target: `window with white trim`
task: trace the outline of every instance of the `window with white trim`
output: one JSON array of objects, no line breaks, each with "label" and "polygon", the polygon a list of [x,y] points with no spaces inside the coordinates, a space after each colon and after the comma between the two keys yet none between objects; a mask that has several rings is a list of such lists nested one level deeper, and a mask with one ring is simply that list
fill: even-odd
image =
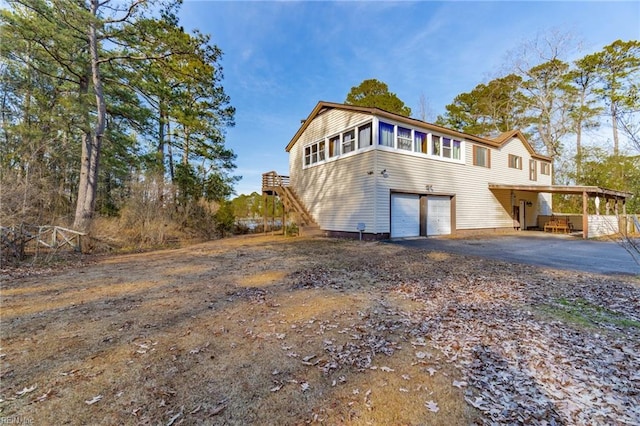
[{"label": "window with white trim", "polygon": [[427,152],[427,137],[426,133],[423,133],[418,131],[414,131],[414,151],[426,154]]},{"label": "window with white trim", "polygon": [[380,121],[379,124],[379,131],[378,144],[383,146],[394,147],[394,125],[390,124]]},{"label": "window with white trim", "polygon": [[444,137],[443,139],[442,137],[442,148],[443,146],[442,152],[442,156],[446,158],[451,158],[452,148],[452,142],[450,138],[448,138]]},{"label": "window with white trim", "polygon": [[452,143],[452,156],[451,158],[458,160],[462,159],[461,158],[461,141],[457,140],[453,140]]},{"label": "window with white trim", "polygon": [[397,148],[412,151],[412,145],[411,129],[405,128],[398,126],[397,129]]},{"label": "window with white trim", "polygon": [[441,137],[436,135],[432,135],[431,137],[432,143],[432,147],[431,154],[437,156],[441,156],[441,146],[442,142]]},{"label": "window with white trim", "polygon": [[304,165],[307,166],[320,162],[325,160],[325,141],[320,141],[307,146],[306,146],[304,150]]},{"label": "window with white trim", "polygon": [[337,135],[330,138],[329,139],[329,158],[334,157],[340,154],[340,135]]},{"label": "window with white trim", "polygon": [[355,151],[355,129],[353,129],[343,133],[342,138],[342,153],[344,154],[350,152]]},{"label": "window with white trim", "polygon": [[372,123],[368,123],[358,127],[358,147],[359,149],[367,147],[372,145]]},{"label": "window with white trim", "polygon": [[432,155],[450,159],[461,160],[461,141],[452,139],[447,137],[443,137],[435,135],[432,135]]},{"label": "window with white trim", "polygon": [[[410,127],[405,127],[399,124],[392,124],[382,121],[378,121],[378,128],[377,145],[424,154],[455,160],[462,160],[463,156],[463,142],[452,138],[419,131]],[[358,141],[358,148],[363,146]]]}]

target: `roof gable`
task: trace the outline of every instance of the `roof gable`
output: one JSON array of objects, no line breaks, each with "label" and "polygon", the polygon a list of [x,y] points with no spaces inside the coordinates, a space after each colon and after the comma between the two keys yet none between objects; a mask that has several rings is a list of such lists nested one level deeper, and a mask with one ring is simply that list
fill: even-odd
[{"label": "roof gable", "polygon": [[514,138],[516,138],[520,140],[532,157],[542,159],[547,161],[551,161],[551,158],[537,153],[527,139],[523,133],[519,130],[513,130],[501,133],[500,135],[492,139],[502,147]]}]

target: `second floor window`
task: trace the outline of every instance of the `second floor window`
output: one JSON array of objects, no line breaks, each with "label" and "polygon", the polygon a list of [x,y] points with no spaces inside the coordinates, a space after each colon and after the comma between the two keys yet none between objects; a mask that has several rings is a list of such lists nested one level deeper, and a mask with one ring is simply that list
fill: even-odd
[{"label": "second floor window", "polygon": [[540,164],[540,173],[543,175],[550,175],[550,163],[542,162]]},{"label": "second floor window", "polygon": [[412,145],[411,130],[406,128],[400,127],[398,125],[397,132],[397,148],[407,150],[412,150]]},{"label": "second floor window", "polygon": [[358,127],[358,148],[364,148],[372,145],[372,126],[370,122],[366,124]]},{"label": "second floor window", "polygon": [[529,178],[532,182],[537,180],[537,164],[536,160],[531,159],[530,161],[529,159]]},{"label": "second floor window", "polygon": [[337,135],[336,136],[329,138],[329,157],[333,157],[339,155],[340,153],[340,137],[341,136]]},{"label": "second floor window", "polygon": [[432,135],[432,155],[450,159],[461,160],[461,141],[435,135]]},{"label": "second floor window", "polygon": [[314,164],[325,160],[325,141],[321,141],[316,143],[309,145],[305,147],[304,156],[304,165],[306,166]]},{"label": "second floor window", "polygon": [[343,139],[342,146],[343,148],[342,153],[347,153],[355,150],[355,130],[351,130],[344,133],[343,134]]},{"label": "second floor window", "polygon": [[511,168],[520,169],[521,171],[522,167],[522,157],[511,154],[509,154],[509,160],[508,166]]},{"label": "second floor window", "polygon": [[424,133],[418,131],[414,131],[415,151],[418,152],[426,154],[427,152],[427,135]]},{"label": "second floor window", "polygon": [[475,145],[473,147],[473,163],[474,165],[483,167],[490,168],[490,151],[488,148]]},{"label": "second floor window", "polygon": [[379,144],[384,146],[393,147],[394,145],[394,125],[382,122],[379,122]]},{"label": "second floor window", "polygon": [[439,156],[441,155],[441,147],[442,141],[440,136],[432,135],[432,155]]}]

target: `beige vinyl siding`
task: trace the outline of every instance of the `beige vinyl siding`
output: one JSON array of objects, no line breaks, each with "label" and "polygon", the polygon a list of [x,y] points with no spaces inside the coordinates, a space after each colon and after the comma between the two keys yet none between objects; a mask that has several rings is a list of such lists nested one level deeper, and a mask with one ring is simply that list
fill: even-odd
[{"label": "beige vinyl siding", "polygon": [[371,116],[366,114],[334,109],[332,109],[318,116],[308,126],[291,149],[289,153],[289,167],[292,184],[297,190],[296,184],[297,174],[303,170],[303,150],[305,145],[312,143],[367,121],[367,119],[371,120]]},{"label": "beige vinyl siding", "polygon": [[[529,179],[528,163],[531,155],[520,139],[515,138],[500,149],[491,148],[491,169],[473,165],[473,143],[465,142],[465,164],[460,164],[404,154],[400,152],[378,151],[377,170],[387,170],[387,179],[376,174],[378,182],[376,195],[378,212],[381,218],[388,218],[390,209],[390,191],[397,190],[425,194],[429,185],[433,194],[444,194],[455,195],[456,229],[503,228],[513,227],[511,192],[507,191],[492,191],[488,189],[488,183],[521,184],[533,184]],[[535,193],[517,193],[515,199],[516,206],[520,198],[533,204],[527,212],[527,226],[536,226],[535,216],[540,209],[541,202],[551,205],[550,196],[541,194],[539,198]],[[508,154],[522,156],[523,169],[509,169],[508,164]],[[377,233],[390,232],[390,223],[388,219],[378,221]],[[536,184],[550,184],[550,176],[539,175]]]},{"label": "beige vinyl siding", "polygon": [[369,150],[315,167],[304,169],[296,178],[295,187],[300,198],[319,225],[324,230],[356,232],[358,223],[365,223],[366,232],[372,232],[374,225],[375,200],[373,196],[375,177],[367,172],[372,170],[373,158],[375,154],[375,150]]},{"label": "beige vinyl siding", "polygon": [[[489,181],[493,183],[519,185],[552,185],[551,175],[544,175],[539,172],[540,164],[541,160],[537,160],[537,180],[532,182],[529,178],[529,160],[532,159],[531,154],[522,141],[517,138],[513,138],[502,146],[500,150],[494,150],[492,161],[492,168],[495,168],[495,176]],[[551,194],[540,194],[516,191],[514,195],[514,204],[518,206],[520,200],[531,202],[533,206],[526,206],[525,222],[525,227],[533,227],[537,226],[537,215],[547,215],[551,214],[552,208],[552,203]],[[522,159],[522,170],[508,167],[509,161],[509,154],[520,156]],[[511,200],[508,201],[509,211],[511,213]],[[506,193],[510,196],[510,192]]]},{"label": "beige vinyl siding", "polygon": [[[494,179],[494,183],[518,185],[551,185],[550,175],[543,175],[538,172],[536,181],[529,180],[529,161],[532,157],[531,154],[520,139],[513,138],[499,149],[492,149],[492,159],[491,163],[493,171],[497,172]],[[516,155],[522,158],[522,169],[509,168],[509,154]]]},{"label": "beige vinyl siding", "polygon": [[[390,192],[394,190],[426,194],[430,193],[448,195],[455,195],[456,210],[456,229],[462,229],[498,226],[500,215],[496,203],[487,203],[485,199],[488,194],[493,198],[488,189],[488,180],[478,178],[475,170],[471,170],[472,166],[402,154],[396,152],[378,151],[378,170],[387,169],[387,179],[381,176],[378,180],[377,201],[378,210],[381,217],[387,217],[386,221],[380,221],[377,233],[390,232],[390,223],[388,219],[390,208]],[[487,214],[486,220],[479,221],[478,213],[484,207],[483,216]],[[476,167],[486,173],[489,169]],[[431,192],[427,191],[427,185],[431,186]],[[482,193],[483,197],[478,197],[478,193]]]},{"label": "beige vinyl siding", "polygon": [[370,116],[366,114],[337,110],[331,110],[319,116],[310,124],[291,149],[289,155],[291,185],[316,221],[322,230],[357,232],[358,223],[365,222],[367,232],[372,232],[374,225],[374,176],[367,173],[373,170],[374,150],[358,151],[305,168],[303,168],[303,150],[305,145],[370,120]]}]

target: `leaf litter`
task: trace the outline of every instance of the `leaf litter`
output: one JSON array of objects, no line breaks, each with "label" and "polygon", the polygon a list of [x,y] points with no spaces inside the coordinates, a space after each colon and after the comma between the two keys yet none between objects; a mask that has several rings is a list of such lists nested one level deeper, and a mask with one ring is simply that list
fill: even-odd
[{"label": "leaf litter", "polygon": [[[638,424],[640,417],[640,330],[632,324],[640,319],[640,290],[622,279],[587,274],[577,275],[457,257],[454,268],[428,259],[429,255],[412,249],[395,258],[377,254],[359,257],[328,266],[319,262],[290,273],[284,281],[289,291],[368,292],[371,300],[367,307],[330,316],[306,318],[291,322],[281,320],[280,330],[272,322],[268,331],[248,327],[238,335],[258,343],[272,339],[285,359],[289,358],[303,369],[317,369],[330,386],[338,388],[356,375],[376,370],[405,381],[412,379],[398,365],[384,361],[403,349],[409,351],[412,366],[418,366],[428,376],[449,377],[447,363],[457,371],[447,383],[480,413],[483,424]],[[188,422],[188,416],[220,416],[222,423],[239,414],[226,399],[216,405],[197,403],[186,409],[175,405],[166,413],[166,424]],[[266,370],[271,382],[264,391],[273,395],[292,383],[309,396],[322,386],[301,375],[293,375],[287,366]],[[259,309],[273,309],[284,305],[273,300],[273,290],[265,288],[236,288],[227,292],[228,300],[240,300]],[[601,314],[588,317],[593,323],[588,327],[578,326],[565,318],[549,315],[549,309],[563,309],[572,303],[576,306],[591,306]],[[440,416],[447,413],[438,394],[431,391],[431,400],[419,402],[425,411]],[[363,384],[363,393],[354,387],[353,392],[370,411],[379,389]],[[139,361],[161,348],[149,339],[141,343],[132,342]],[[214,353],[204,340],[182,351],[197,359],[205,352]],[[390,294],[415,302],[413,309],[402,309],[387,300]],[[397,388],[400,393],[427,391],[426,385],[404,382],[408,385]],[[128,410],[143,423],[154,423],[141,407]],[[303,336],[319,345],[311,349],[294,343],[294,336]],[[367,247],[384,254],[387,246],[372,245]],[[73,377],[79,369],[67,370],[58,376]],[[99,395],[84,402],[95,404],[103,397]],[[32,402],[49,399],[50,391]],[[172,361],[183,360],[177,350]],[[233,350],[239,344],[235,341],[229,344]],[[309,420],[321,418],[315,412]],[[97,410],[110,404],[98,404]]]},{"label": "leaf litter", "polygon": [[[424,303],[424,310],[411,316],[416,325],[415,334],[426,339],[465,374],[464,380],[454,380],[452,385],[465,390],[465,400],[484,414],[484,424],[594,424],[638,424],[640,420],[640,384],[635,373],[640,370],[640,329],[609,324],[604,327],[578,327],[531,311],[552,302],[554,290],[581,295],[604,309],[617,309],[627,318],[636,318],[640,309],[637,286],[610,285],[607,290],[586,280],[580,285],[568,289],[556,282],[546,283],[556,287],[549,288],[538,281],[524,279],[474,278],[466,271],[458,276],[436,281],[403,283],[395,289],[413,300]],[[436,372],[430,367],[430,375]]]}]

